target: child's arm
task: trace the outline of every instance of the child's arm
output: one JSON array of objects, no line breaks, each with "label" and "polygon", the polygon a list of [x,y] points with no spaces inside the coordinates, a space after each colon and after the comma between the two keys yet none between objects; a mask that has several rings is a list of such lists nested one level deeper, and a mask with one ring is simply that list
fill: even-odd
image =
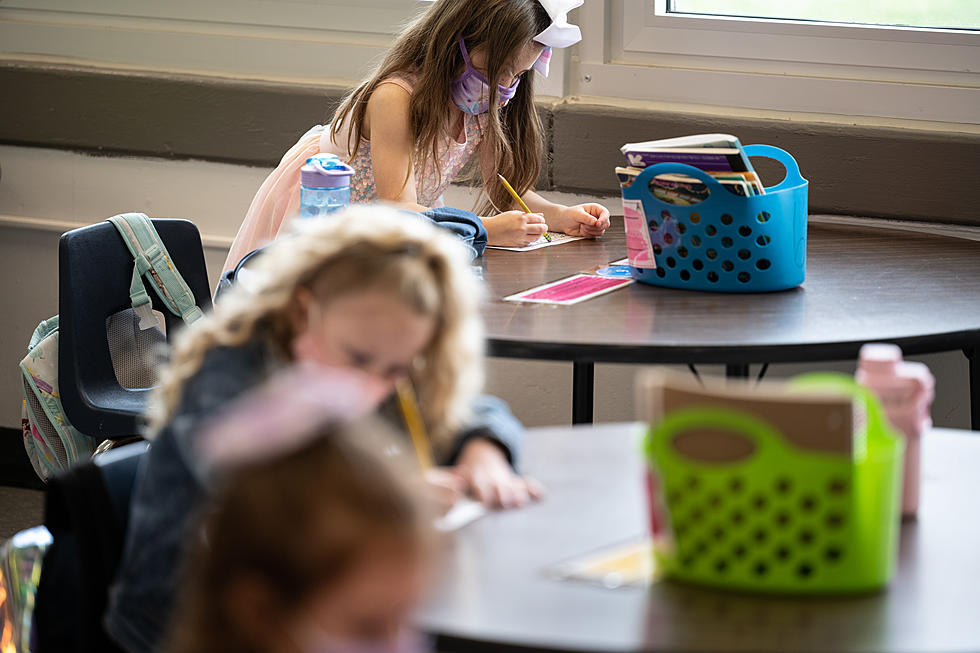
[{"label": "child's arm", "polygon": [[365,138],[370,139],[372,166],[376,190],[379,199],[395,203],[410,210],[423,211],[429,208],[418,204],[414,171],[411,161],[411,156],[414,149],[410,125],[410,94],[400,86],[390,83],[378,85],[368,100],[365,125]]},{"label": "child's arm", "polygon": [[551,202],[542,197],[533,191],[528,191],[521,197],[531,210],[543,214],[550,230],[562,232],[572,236],[580,236],[593,237],[601,236],[609,226],[609,210],[597,203],[585,203],[572,206],[567,206]]},{"label": "child's arm", "polygon": [[514,471],[499,445],[494,441],[478,437],[469,440],[464,447],[454,468],[465,481],[473,494],[479,501],[488,506],[498,508],[513,508],[523,506],[534,500],[540,500],[544,495],[544,488],[533,478],[520,475]]},{"label": "child's arm", "polygon": [[[414,173],[410,158],[415,146],[412,138],[410,124],[410,94],[403,88],[395,84],[380,84],[368,100],[366,120],[367,137],[371,143],[372,166],[378,198],[395,203],[402,207],[415,211],[424,211],[429,208],[418,203]],[[522,211],[509,211],[482,219],[488,233],[488,245],[523,246],[534,241],[548,229],[542,217],[534,215],[527,215]]]},{"label": "child's arm", "polygon": [[542,216],[533,213],[525,214],[523,210],[511,210],[491,216],[481,217],[488,234],[488,245],[510,247],[521,247],[531,244],[547,231],[549,227]]},{"label": "child's arm", "polygon": [[515,471],[519,449],[524,433],[523,427],[504,402],[498,398],[487,395],[482,395],[475,398],[472,405],[473,414],[457,441],[455,450],[449,461],[454,465],[448,469],[455,471],[465,482],[466,489],[487,506],[508,508],[522,506],[533,500],[541,499],[545,491],[535,480],[521,475]]}]

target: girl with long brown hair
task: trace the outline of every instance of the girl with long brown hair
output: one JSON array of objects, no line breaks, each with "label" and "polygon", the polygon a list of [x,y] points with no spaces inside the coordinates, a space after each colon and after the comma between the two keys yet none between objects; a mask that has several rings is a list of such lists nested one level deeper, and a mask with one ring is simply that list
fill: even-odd
[{"label": "girl with long brown hair", "polygon": [[[546,74],[552,47],[567,47],[581,39],[578,27],[567,23],[567,11],[581,4],[582,0],[437,0],[397,37],[381,64],[339,104],[330,125],[313,127],[289,150],[255,196],[224,267],[231,270],[244,255],[274,239],[288,217],[298,214],[300,168],[309,156],[332,152],[349,162],[355,170],[351,183],[351,202],[386,200],[418,212],[442,205],[443,190],[467,168],[481,185],[483,201],[477,209],[487,230],[490,245],[521,246],[534,241],[548,230],[589,237],[601,235],[609,225],[609,210],[595,202],[569,206],[550,202],[533,191],[542,157],[542,128],[534,103],[532,69]],[[511,183],[533,213],[523,213],[498,178],[498,172]],[[465,167],[475,153],[478,165]]]}]

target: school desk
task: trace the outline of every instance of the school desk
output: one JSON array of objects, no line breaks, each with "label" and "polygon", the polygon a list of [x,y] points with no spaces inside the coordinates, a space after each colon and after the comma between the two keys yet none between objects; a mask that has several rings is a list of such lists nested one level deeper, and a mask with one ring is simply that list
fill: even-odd
[{"label": "school desk", "polygon": [[481,262],[490,300],[485,312],[489,354],[496,357],[573,361],[573,423],[592,422],[595,362],[655,364],[725,364],[728,376],[749,376],[749,364],[843,360],[855,360],[862,343],[881,341],[899,344],[907,355],[962,350],[969,359],[972,428],[980,430],[980,242],[906,231],[839,225],[811,224],[808,231],[806,279],[802,287],[777,293],[727,294],[668,289],[639,283],[571,306],[511,303],[500,298],[626,257],[622,217],[614,217],[610,230],[599,240],[582,240],[525,252],[488,250]]},{"label": "school desk", "polygon": [[554,565],[645,534],[644,468],[638,452],[639,424],[603,424],[530,429],[526,444],[523,470],[541,480],[549,491],[545,501],[521,510],[493,513],[453,534],[437,587],[417,620],[424,629],[436,634],[439,652],[557,652],[594,653],[647,651],[696,653],[709,651],[915,653],[980,651],[980,507],[980,433],[940,429],[924,434],[921,509],[918,521],[902,524],[897,573],[886,591],[844,598],[775,597],[716,591],[662,580],[648,587],[607,588],[573,581],[553,580],[545,572]]}]

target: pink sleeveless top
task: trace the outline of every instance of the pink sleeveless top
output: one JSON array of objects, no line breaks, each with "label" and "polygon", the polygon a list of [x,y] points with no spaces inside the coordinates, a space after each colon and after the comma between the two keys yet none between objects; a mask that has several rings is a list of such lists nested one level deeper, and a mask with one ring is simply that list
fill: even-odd
[{"label": "pink sleeveless top", "polygon": [[[330,125],[317,125],[310,129],[285,154],[280,163],[266,179],[255,195],[232,245],[224,265],[223,272],[234,268],[246,254],[271,242],[288,227],[289,220],[299,214],[300,169],[308,158],[319,153],[333,153],[346,160],[351,156],[347,148],[349,127],[342,126],[334,143],[330,138]],[[449,136],[440,148],[438,160],[429,160],[425,170],[416,162],[415,174],[417,199],[418,204],[431,207],[442,206],[442,193],[463,168],[481,141],[485,115],[463,114],[463,126],[458,138],[462,138],[462,142]],[[378,200],[373,173],[370,141],[363,138],[350,165],[356,170],[351,180],[351,200],[353,204]],[[381,83],[393,83],[411,93],[414,85],[415,75],[392,77]],[[441,177],[436,173],[441,170]]]}]

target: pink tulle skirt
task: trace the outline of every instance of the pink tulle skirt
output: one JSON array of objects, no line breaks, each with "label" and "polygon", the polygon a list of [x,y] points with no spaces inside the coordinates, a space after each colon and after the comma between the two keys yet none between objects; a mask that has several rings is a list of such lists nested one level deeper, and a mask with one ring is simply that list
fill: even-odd
[{"label": "pink tulle skirt", "polygon": [[265,180],[254,197],[232,245],[221,273],[233,269],[245,255],[275,240],[288,226],[290,220],[299,215],[300,187],[300,169],[307,159],[321,152],[321,136],[328,130],[320,125],[308,131],[284,155],[278,165]]}]

